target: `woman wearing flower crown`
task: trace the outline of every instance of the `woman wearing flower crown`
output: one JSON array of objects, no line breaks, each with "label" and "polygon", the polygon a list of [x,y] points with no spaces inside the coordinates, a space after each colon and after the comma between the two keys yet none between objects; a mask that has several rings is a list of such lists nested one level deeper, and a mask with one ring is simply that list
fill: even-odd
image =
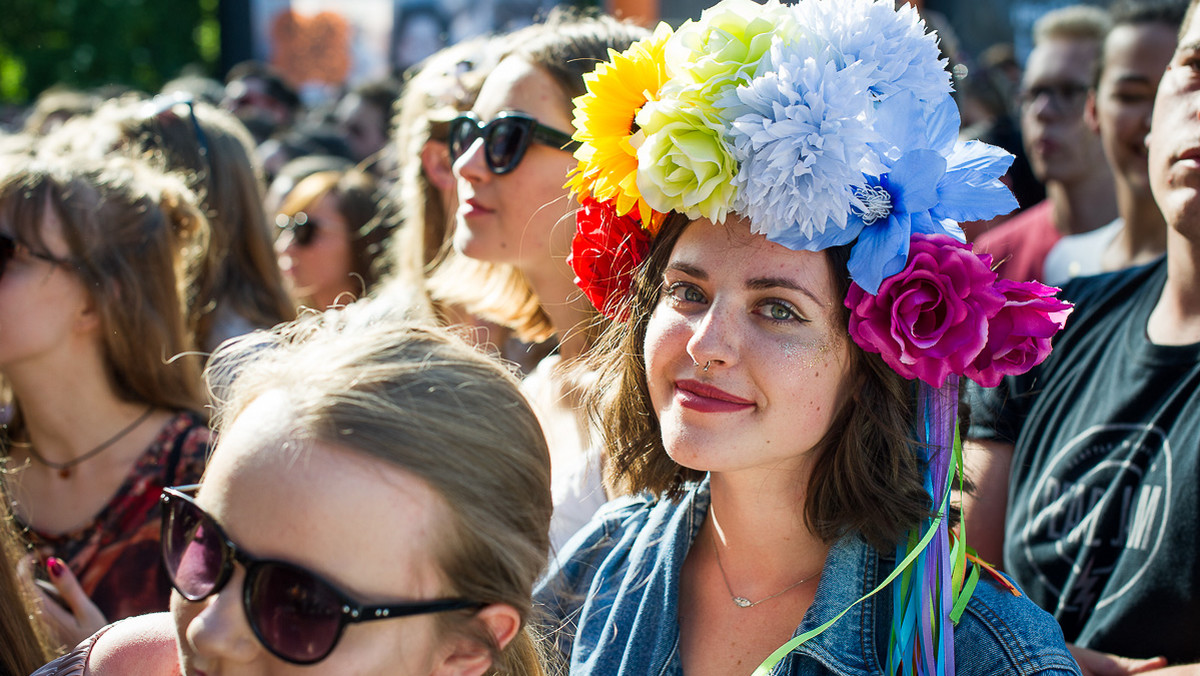
[{"label": "woman wearing flower crown", "polygon": [[1047,286],[999,281],[985,258],[971,253],[954,221],[984,218],[1016,206],[998,179],[1012,159],[983,143],[957,143],[958,119],[936,43],[910,7],[896,10],[890,0],[804,0],[793,6],[726,0],[672,34],[666,27],[596,69],[575,113],[580,164],[571,181],[582,202],[571,260],[585,294],[614,322],[598,354],[605,355],[595,399],[608,450],[607,468],[613,488],[631,494],[606,506],[562,551],[538,594],[555,623],[549,628],[572,674],[766,674],[942,674],[1078,674],[1056,624],[1001,576],[969,563],[969,549],[949,532],[948,496],[961,460],[956,435],[958,378],[988,383],[1041,361],[1070,309]]}]

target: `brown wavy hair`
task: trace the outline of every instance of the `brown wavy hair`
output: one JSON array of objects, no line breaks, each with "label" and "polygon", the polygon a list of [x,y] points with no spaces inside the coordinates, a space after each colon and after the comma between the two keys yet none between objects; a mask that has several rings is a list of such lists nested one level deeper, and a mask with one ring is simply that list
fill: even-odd
[{"label": "brown wavy hair", "polygon": [[215,348],[213,333],[217,307],[224,306],[256,327],[267,328],[296,317],[294,306],[288,296],[273,248],[273,230],[266,221],[260,173],[253,156],[254,143],[247,129],[231,114],[203,103],[170,103],[170,99],[120,103],[97,113],[97,122],[116,125],[117,134],[112,147],[137,155],[147,155],[162,162],[166,169],[184,174],[211,223],[211,234],[207,252],[193,286],[189,306],[189,321],[200,349]]},{"label": "brown wavy hair", "polygon": [[[844,390],[849,393],[815,450],[815,461],[808,483],[803,513],[808,528],[829,544],[850,531],[858,531],[866,541],[882,551],[892,548],[931,511],[911,430],[914,413],[914,392],[910,383],[886,365],[878,355],[867,353],[849,340],[851,380]],[[683,467],[670,458],[662,444],[661,433],[651,402],[646,379],[644,346],[648,321],[661,296],[662,277],[674,246],[691,221],[679,214],[670,214],[654,241],[649,255],[638,270],[630,298],[627,324],[612,323],[593,352],[600,376],[588,406],[605,438],[607,480],[613,493],[646,491],[678,498],[687,483],[702,480],[704,472]],[[850,245],[825,250],[833,275],[835,297],[844,298],[850,283],[847,267]],[[850,310],[842,308],[840,318],[842,329],[847,331]]]},{"label": "brown wavy hair", "polygon": [[[23,154],[0,159],[0,228],[34,251],[45,251],[44,227],[51,218],[58,223],[69,249],[66,263],[82,280],[95,303],[103,330],[99,333],[110,382],[119,398],[174,410],[203,411],[202,365],[186,323],[186,291],[200,266],[210,226],[183,180],[133,159],[117,157],[99,159],[71,156],[37,158]],[[14,419],[19,427],[19,402],[13,401]]]},{"label": "brown wavy hair", "polygon": [[381,190],[377,178],[366,172],[354,168],[342,171],[336,170],[319,172],[308,176],[298,182],[280,206],[279,213],[292,218],[298,212],[309,209],[325,195],[332,195],[336,201],[336,210],[347,224],[351,259],[350,271],[361,280],[363,296],[371,293],[379,282],[385,261],[384,253],[395,226],[395,220],[390,200]]}]

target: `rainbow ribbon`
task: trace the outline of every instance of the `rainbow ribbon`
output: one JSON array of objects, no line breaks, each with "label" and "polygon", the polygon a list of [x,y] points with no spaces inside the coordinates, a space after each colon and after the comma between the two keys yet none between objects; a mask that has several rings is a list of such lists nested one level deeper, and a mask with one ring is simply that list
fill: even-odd
[{"label": "rainbow ribbon", "polygon": [[[784,657],[834,624],[852,608],[899,580],[893,590],[893,619],[888,651],[888,673],[918,676],[951,676],[955,673],[953,627],[958,622],[978,583],[981,566],[975,565],[967,572],[967,561],[976,559],[961,537],[950,537],[947,518],[953,480],[957,475],[962,489],[963,465],[962,448],[957,421],[958,397],[958,376],[951,376],[940,389],[917,381],[918,450],[926,467],[926,489],[938,506],[937,510],[909,535],[907,542],[898,548],[899,564],[879,585],[824,624],[790,640],[771,654],[751,675],[766,676]],[[934,486],[941,487],[939,501]]]}]

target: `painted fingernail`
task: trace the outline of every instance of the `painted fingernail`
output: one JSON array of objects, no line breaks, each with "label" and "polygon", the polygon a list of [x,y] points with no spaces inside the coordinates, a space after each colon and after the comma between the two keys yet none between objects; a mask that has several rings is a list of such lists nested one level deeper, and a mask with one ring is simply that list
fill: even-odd
[{"label": "painted fingernail", "polygon": [[62,575],[64,571],[64,566],[61,560],[56,557],[49,557],[46,563],[49,573],[56,578]]}]

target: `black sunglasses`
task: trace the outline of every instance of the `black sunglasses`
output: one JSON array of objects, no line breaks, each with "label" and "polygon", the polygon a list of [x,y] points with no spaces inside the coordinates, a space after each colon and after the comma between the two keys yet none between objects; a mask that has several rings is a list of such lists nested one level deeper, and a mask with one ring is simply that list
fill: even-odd
[{"label": "black sunglasses", "polygon": [[519,165],[532,140],[549,146],[572,152],[582,144],[573,140],[570,135],[541,124],[534,118],[521,113],[508,111],[501,113],[493,120],[484,125],[473,113],[464,113],[450,122],[448,143],[451,160],[455,161],[469,149],[477,139],[483,138],[486,164],[494,174],[501,175],[513,170]]},{"label": "black sunglasses", "polygon": [[[0,278],[2,278],[8,264],[15,256],[18,248],[18,244],[17,240],[8,234],[0,233]],[[70,261],[57,258],[48,254],[39,253],[30,249],[29,254],[34,257],[56,265],[71,265]]]},{"label": "black sunglasses", "polygon": [[277,238],[285,231],[291,232],[294,240],[299,247],[308,247],[315,238],[318,225],[316,221],[311,220],[305,212],[299,211],[290,217],[285,214],[277,214],[275,222],[278,229]]},{"label": "black sunglasses", "polygon": [[190,497],[200,486],[164,488],[161,499],[164,507],[161,544],[163,562],[173,587],[188,601],[198,602],[220,592],[230,579],[235,561],[244,567],[243,606],[249,625],[260,642],[271,654],[289,663],[304,665],[318,662],[331,654],[347,624],[431,613],[482,608],[486,604],[462,599],[443,599],[412,603],[375,606],[362,605],[314,573],[289,563],[255,558],[240,549],[225,534],[215,520]]}]

